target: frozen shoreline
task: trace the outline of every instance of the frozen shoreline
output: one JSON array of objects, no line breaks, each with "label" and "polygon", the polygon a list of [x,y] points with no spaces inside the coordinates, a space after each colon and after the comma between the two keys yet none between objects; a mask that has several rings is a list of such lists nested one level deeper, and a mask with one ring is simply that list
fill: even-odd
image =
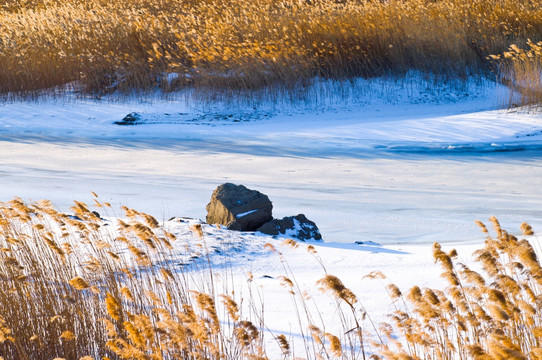
[{"label": "frozen shoreline", "polygon": [[[8,200],[15,196],[35,200],[49,197],[60,209],[67,209],[73,200],[91,201],[90,190],[115,205],[127,205],[166,219],[176,215],[204,218],[206,205],[214,188],[225,181],[240,183],[268,194],[274,203],[276,217],[304,213],[320,227],[325,241],[336,242],[373,241],[384,244],[414,242],[427,243],[475,240],[479,234],[473,220],[497,216],[509,227],[516,228],[523,221],[536,223],[542,210],[537,179],[542,178],[542,117],[525,111],[497,109],[509,95],[501,85],[472,82],[467,88],[430,84],[414,79],[410,88],[393,81],[378,80],[360,80],[356,91],[343,100],[337,98],[321,106],[284,101],[284,107],[261,101],[257,107],[222,103],[199,105],[180,100],[128,101],[124,102],[68,99],[44,99],[39,102],[10,102],[0,104],[0,200]],[[113,123],[134,112],[140,114],[143,125],[121,126]]]}]

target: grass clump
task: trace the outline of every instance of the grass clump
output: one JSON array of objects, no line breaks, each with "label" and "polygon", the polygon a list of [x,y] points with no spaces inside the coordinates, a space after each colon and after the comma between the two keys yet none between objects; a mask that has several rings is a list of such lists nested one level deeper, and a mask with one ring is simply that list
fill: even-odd
[{"label": "grass clump", "polygon": [[[383,358],[396,359],[538,359],[542,354],[542,322],[540,297],[542,293],[542,270],[537,253],[530,242],[510,234],[501,228],[497,219],[491,218],[497,236],[491,237],[484,224],[478,223],[487,235],[484,247],[473,253],[480,270],[476,271],[457,261],[458,255],[455,251],[445,252],[439,244],[433,245],[433,257],[443,270],[442,276],[449,285],[443,290],[414,287],[405,295],[397,291],[392,297],[397,309],[391,316],[394,325],[384,324],[381,331],[389,341],[377,344]],[[527,224],[521,224],[524,235],[533,235],[531,227]],[[401,334],[399,342],[394,333]]]},{"label": "grass clump", "polygon": [[253,90],[268,87],[292,88],[308,84],[316,77],[339,79],[377,76],[387,74],[400,75],[412,70],[435,74],[441,77],[462,77],[488,74],[493,66],[486,56],[503,53],[513,43],[523,46],[531,38],[534,42],[542,40],[542,11],[538,1],[530,0],[407,0],[374,1],[370,0],[283,0],[279,1],[263,0],[250,1],[234,0],[168,0],[162,1],[140,0],[35,0],[17,1],[5,0],[0,2],[0,93],[26,93],[37,90],[68,87],[100,95],[108,92],[152,89],[158,87],[167,91],[188,87],[217,90]]},{"label": "grass clump", "polygon": [[[433,244],[433,258],[443,271],[441,275],[447,284],[445,289],[421,288],[417,285],[404,292],[392,283],[385,288],[395,309],[389,316],[391,322],[380,324],[377,328],[359,301],[359,297],[346,287],[338,277],[328,274],[318,281],[317,285],[336,300],[335,314],[341,330],[335,335],[324,332],[312,324],[308,326],[316,344],[316,353],[323,358],[358,359],[406,359],[410,360],[457,359],[489,360],[498,359],[539,359],[542,355],[542,269],[537,252],[530,241],[516,237],[502,229],[497,218],[490,218],[495,234],[491,235],[486,226],[481,222],[476,222],[486,235],[485,244],[474,253],[475,265],[470,267],[458,261],[459,255],[455,250],[445,251],[439,243]],[[524,223],[520,226],[523,236],[535,236],[530,224]],[[364,278],[377,279],[386,279],[381,272],[375,271]],[[319,312],[312,305],[307,312]],[[319,317],[307,314],[307,321]],[[299,295],[299,302],[303,303],[303,297]],[[370,327],[364,327],[368,320]]]},{"label": "grass clump", "polygon": [[490,58],[499,62],[501,70],[502,81],[515,91],[521,95],[520,102],[509,105],[537,105],[542,103],[542,40],[536,43],[528,38],[525,50],[514,44],[506,51],[502,54],[489,56]]},{"label": "grass clump", "polygon": [[[16,198],[8,203],[0,203],[0,354],[7,359],[124,359],[128,360],[187,359],[268,359],[263,337],[267,330],[261,307],[250,291],[242,297],[234,290],[241,285],[222,279],[212,270],[210,258],[205,259],[206,233],[201,224],[187,225],[183,237],[172,234],[152,216],[124,207],[126,218],[115,225],[89,210],[86,204],[75,202],[72,216],[57,211],[48,201],[27,204]],[[316,304],[300,287],[291,268],[273,244],[266,244],[265,248],[278,254],[285,274],[277,279],[290,295],[304,343],[300,352],[309,359],[537,359],[542,356],[542,266],[532,244],[503,230],[496,218],[491,218],[496,236],[491,235],[484,223],[478,223],[487,236],[483,247],[475,252],[476,270],[460,263],[456,250],[446,251],[436,242],[433,247],[433,257],[443,270],[442,275],[448,285],[446,289],[414,288],[404,292],[391,283],[386,288],[395,310],[390,316],[392,323],[375,326],[361,303],[361,297],[348,288],[338,277],[328,273],[314,246],[302,246],[290,239],[283,243],[295,251],[306,250],[321,265],[324,275],[314,284],[333,299],[335,324],[316,324],[323,319]],[[186,235],[199,245],[201,262],[194,262],[191,267],[178,264],[180,243]],[[277,348],[283,359],[297,358],[291,339],[282,334],[274,334]],[[520,229],[525,236],[534,236],[533,229],[525,222]],[[385,279],[381,272],[372,272],[368,278]],[[107,210],[109,205],[96,200],[96,204]]]},{"label": "grass clump", "polygon": [[[260,323],[253,323],[259,314],[239,306],[230,290],[220,294],[220,288],[206,268],[198,270],[194,264],[190,273],[182,266],[172,260],[182,255],[171,245],[182,241],[159,225],[154,217],[125,207],[127,220],[119,221],[116,229],[89,210],[86,204],[77,201],[72,209],[76,215],[67,215],[54,209],[48,201],[26,204],[17,199],[6,203],[0,203],[0,354],[7,359],[35,360],[61,358],[68,359],[124,359],[128,360],[175,359],[257,359],[264,356]],[[192,235],[205,240],[197,232]],[[107,209],[107,204],[96,203]]]}]

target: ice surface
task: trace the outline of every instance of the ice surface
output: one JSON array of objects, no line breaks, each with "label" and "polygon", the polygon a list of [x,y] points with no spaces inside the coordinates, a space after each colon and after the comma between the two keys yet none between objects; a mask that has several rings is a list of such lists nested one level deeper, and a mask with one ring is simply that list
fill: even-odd
[{"label": "ice surface", "polygon": [[[521,109],[499,110],[509,96],[503,87],[490,82],[473,81],[466,86],[433,84],[414,77],[410,86],[389,80],[360,80],[350,95],[322,100],[261,101],[251,104],[221,102],[199,103],[181,97],[177,100],[145,99],[120,101],[72,99],[68,97],[31,102],[14,101],[0,104],[0,200],[7,200],[15,196],[32,199],[48,198],[65,210],[74,199],[90,202],[92,190],[114,205],[126,205],[166,219],[176,215],[204,218],[206,201],[216,186],[225,182],[239,183],[267,194],[273,202],[275,218],[303,212],[318,225],[325,241],[336,242],[373,241],[384,244],[410,242],[465,241],[479,236],[472,220],[497,215],[506,225],[516,228],[523,221],[537,222],[542,211],[538,184],[542,174],[542,118]],[[143,124],[135,126],[113,125],[127,115],[135,112],[140,114]]]}]

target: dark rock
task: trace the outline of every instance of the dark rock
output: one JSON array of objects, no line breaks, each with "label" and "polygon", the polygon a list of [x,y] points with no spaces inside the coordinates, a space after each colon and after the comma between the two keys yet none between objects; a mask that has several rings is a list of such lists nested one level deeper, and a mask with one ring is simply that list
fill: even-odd
[{"label": "dark rock", "polygon": [[192,221],[196,221],[202,222],[198,219],[197,219],[186,217],[174,217],[176,216],[169,218],[168,222],[175,221],[173,222],[187,223]]},{"label": "dark rock", "polygon": [[303,241],[311,239],[317,240],[321,240],[322,237],[316,224],[310,220],[306,218],[304,214],[300,214],[296,216],[286,217],[282,219],[274,219],[271,221],[266,223],[257,229],[257,231],[270,235],[286,235]]},{"label": "dark rock", "polygon": [[137,113],[133,112],[135,113],[130,113],[124,117],[121,121],[119,121],[113,122],[115,123],[113,124],[126,126],[137,125],[141,122],[141,115]]},{"label": "dark rock", "polygon": [[353,243],[360,245],[379,246],[383,246],[381,244],[371,241],[356,241]]},{"label": "dark rock", "polygon": [[272,219],[272,204],[267,196],[257,191],[249,189],[242,185],[237,185],[230,183],[226,183],[217,187],[212,195],[210,203],[206,206],[207,212],[206,222],[209,224],[219,224],[227,226],[229,230],[250,231],[254,231],[264,224]]}]

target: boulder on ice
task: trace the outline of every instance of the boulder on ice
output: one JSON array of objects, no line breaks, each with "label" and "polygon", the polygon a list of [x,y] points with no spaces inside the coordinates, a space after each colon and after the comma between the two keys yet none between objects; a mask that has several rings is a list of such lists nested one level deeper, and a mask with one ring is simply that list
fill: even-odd
[{"label": "boulder on ice", "polygon": [[272,204],[267,196],[258,191],[249,189],[242,185],[237,185],[230,183],[226,183],[217,187],[213,193],[210,201],[206,208],[207,212],[206,222],[210,224],[219,224],[227,226],[229,230],[248,231],[254,231],[264,224],[272,220]]}]

